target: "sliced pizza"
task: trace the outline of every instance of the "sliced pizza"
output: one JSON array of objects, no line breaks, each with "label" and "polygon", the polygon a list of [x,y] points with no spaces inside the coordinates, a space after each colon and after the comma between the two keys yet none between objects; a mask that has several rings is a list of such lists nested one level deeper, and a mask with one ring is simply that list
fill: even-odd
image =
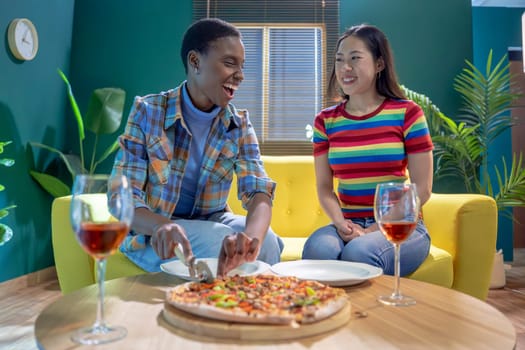
[{"label": "sliced pizza", "polygon": [[341,310],[348,302],[347,294],[343,289],[331,287],[315,281],[303,280],[293,277],[269,275],[260,275],[256,276],[235,276],[222,279],[216,279],[211,283],[189,282],[168,290],[166,302],[178,309],[199,316],[232,322],[249,323],[284,324],[297,323],[301,324],[312,323],[327,318]]}]

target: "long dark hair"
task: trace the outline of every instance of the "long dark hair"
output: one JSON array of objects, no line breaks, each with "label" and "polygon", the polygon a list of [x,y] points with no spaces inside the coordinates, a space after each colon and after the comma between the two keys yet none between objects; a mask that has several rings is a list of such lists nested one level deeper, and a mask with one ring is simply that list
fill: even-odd
[{"label": "long dark hair", "polygon": [[[346,30],[337,41],[334,57],[342,41],[350,36],[355,36],[363,41],[371,53],[375,61],[382,57],[384,64],[384,69],[380,72],[376,81],[376,88],[379,94],[386,97],[396,99],[406,99],[406,97],[401,89],[397,80],[397,75],[395,69],[392,51],[387,38],[383,32],[373,25],[363,24],[352,27]],[[344,94],[337,81],[335,73],[335,63],[334,61],[329,81],[327,92],[329,97],[349,99],[348,95]]]}]

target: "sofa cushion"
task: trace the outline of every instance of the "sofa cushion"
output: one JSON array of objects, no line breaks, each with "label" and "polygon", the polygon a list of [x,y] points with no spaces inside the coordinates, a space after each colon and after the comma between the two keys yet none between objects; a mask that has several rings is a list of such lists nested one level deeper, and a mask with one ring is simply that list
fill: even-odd
[{"label": "sofa cushion", "polygon": [[288,261],[301,259],[303,247],[308,237],[281,237],[284,244],[284,248],[281,254],[281,261]]},{"label": "sofa cushion", "polygon": [[405,277],[425,282],[428,282],[450,288],[452,286],[454,278],[453,261],[452,255],[446,251],[435,246],[431,245],[429,255],[420,267],[413,273]]}]

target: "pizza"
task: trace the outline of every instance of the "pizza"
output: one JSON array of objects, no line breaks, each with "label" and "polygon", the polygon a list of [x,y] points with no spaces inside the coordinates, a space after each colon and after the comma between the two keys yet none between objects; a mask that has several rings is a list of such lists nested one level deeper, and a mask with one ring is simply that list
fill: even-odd
[{"label": "pizza", "polygon": [[215,279],[212,283],[190,282],[179,285],[167,291],[166,302],[180,310],[203,317],[233,322],[246,323],[291,324],[301,324],[312,323],[334,315],[348,303],[347,293],[342,289],[331,287],[316,281],[302,280],[295,277],[270,275],[242,276],[237,276]]}]

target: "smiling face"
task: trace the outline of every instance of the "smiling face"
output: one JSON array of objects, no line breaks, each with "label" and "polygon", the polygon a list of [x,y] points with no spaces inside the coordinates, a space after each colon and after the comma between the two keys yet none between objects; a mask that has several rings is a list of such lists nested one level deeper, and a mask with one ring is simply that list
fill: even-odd
[{"label": "smiling face", "polygon": [[188,81],[187,85],[190,96],[194,105],[201,110],[207,111],[215,106],[226,107],[233,98],[235,92],[244,78],[242,70],[243,68],[245,56],[244,46],[240,37],[232,36],[225,36],[217,39],[210,43],[206,52],[202,53],[194,51],[190,51],[188,55]]},{"label": "smiling face", "polygon": [[376,83],[377,73],[381,71],[384,66],[381,59],[376,60],[366,45],[364,41],[355,36],[351,35],[341,41],[336,53],[335,66],[335,73],[338,84],[346,95],[352,96],[363,95],[370,95],[377,94]]}]

